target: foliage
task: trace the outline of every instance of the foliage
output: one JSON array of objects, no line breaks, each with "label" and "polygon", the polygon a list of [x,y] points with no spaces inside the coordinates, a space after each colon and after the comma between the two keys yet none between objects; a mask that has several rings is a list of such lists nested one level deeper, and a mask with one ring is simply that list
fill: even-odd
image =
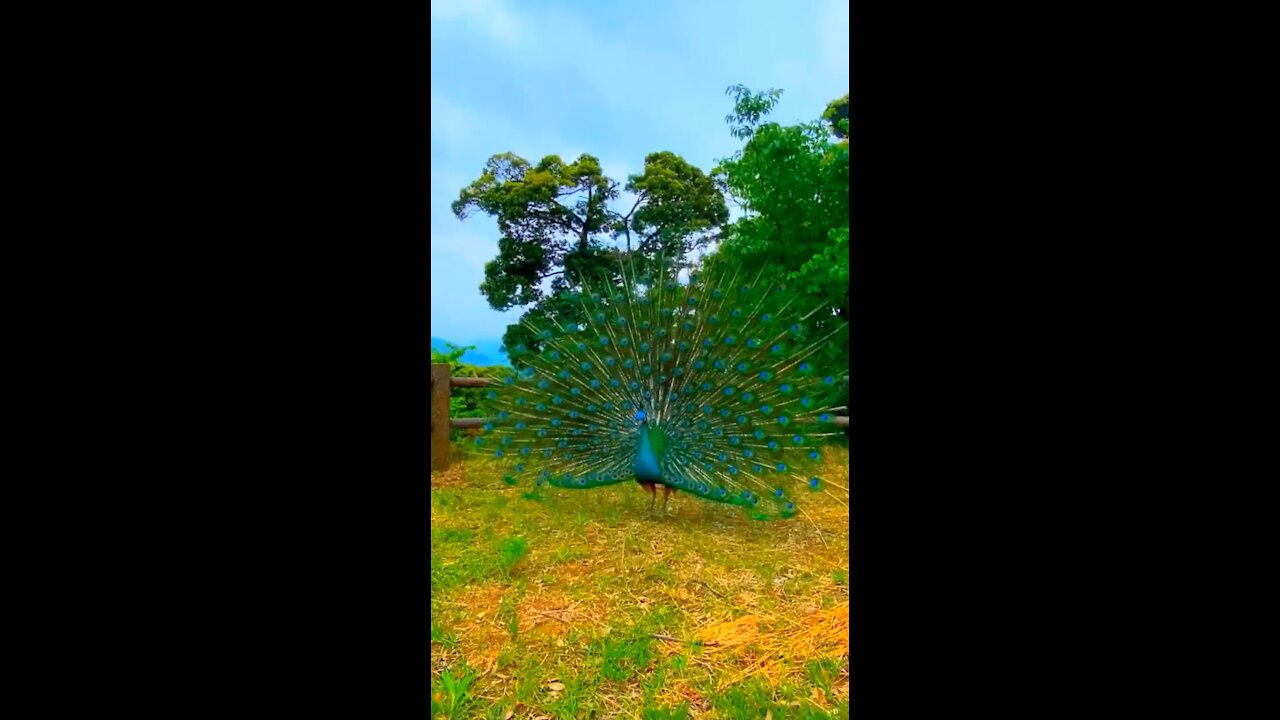
[{"label": "foliage", "polygon": [[[671,151],[648,154],[641,174],[629,176],[625,184],[604,175],[596,158],[583,153],[574,163],[566,163],[557,155],[546,156],[536,165],[510,152],[491,156],[479,178],[463,189],[451,208],[460,220],[478,211],[496,218],[500,233],[498,257],[486,264],[481,292],[495,310],[531,305],[526,318],[570,324],[577,321],[576,306],[556,300],[559,292],[575,288],[578,276],[616,273],[616,252],[636,253],[640,260],[652,262],[661,257],[683,257],[693,249],[705,248],[728,219],[728,209],[721,190],[707,175]],[[503,336],[506,347],[523,344],[536,349],[539,341],[515,324]],[[636,195],[630,208],[610,207],[619,197],[621,188]],[[613,246],[625,241],[625,250]]]},{"label": "foliage", "polygon": [[[813,304],[825,304],[830,310],[812,318],[817,333],[834,335],[829,359],[848,366],[847,335],[842,335],[849,311],[849,155],[847,143],[832,140],[830,125],[818,122],[787,126],[763,121],[780,97],[781,91],[753,92],[739,85],[728,89],[735,99],[735,109],[727,118],[733,135],[747,140],[742,150],[719,165],[713,173],[732,198],[744,208],[744,216],[724,230],[725,239],[717,252],[741,265],[749,273],[759,273],[760,282],[799,284]],[[847,96],[828,105],[827,113],[840,127],[847,128]]]},{"label": "foliage", "polygon": [[[475,346],[459,346],[446,342],[446,351],[431,349],[431,364],[446,364],[450,366],[450,374],[454,377],[487,377],[502,380],[509,376],[514,370],[504,366],[481,367],[463,363],[460,358],[467,352],[475,349]],[[449,414],[451,418],[469,418],[490,417],[493,412],[486,401],[484,388],[451,388]],[[464,431],[453,429],[450,437],[456,440],[464,435]]]},{"label": "foliage", "polygon": [[847,142],[849,135],[849,96],[847,92],[845,95],[829,103],[822,117],[829,125],[832,133],[837,137]]},{"label": "foliage", "polygon": [[461,676],[455,677],[447,670],[442,673],[440,679],[440,690],[433,693],[432,704],[433,715],[437,712],[447,712],[451,715],[459,713],[474,701],[474,696],[468,691],[471,685],[477,677],[476,673],[464,667]]},{"label": "foliage", "polygon": [[713,230],[728,222],[728,209],[722,194],[710,177],[674,153],[664,151],[646,156],[644,174],[630,176],[626,190],[638,195],[633,208],[615,222],[615,234],[619,229],[626,235],[628,252],[632,249],[630,233],[634,230],[641,239],[637,248],[650,260],[662,257],[686,257],[692,250],[705,248],[715,236]]},{"label": "foliage", "polygon": [[585,262],[601,246],[593,240],[610,229],[611,216],[606,204],[618,196],[618,182],[605,177],[596,158],[585,154],[572,163],[566,163],[557,155],[548,155],[536,165],[510,152],[493,155],[485,165],[482,175],[461,191],[451,209],[460,220],[477,210],[495,217],[500,233],[498,258],[486,264],[485,279],[479,289],[497,311],[536,303],[544,297],[541,281],[557,276],[552,289],[565,286],[564,273],[572,255]]},{"label": "foliage", "polygon": [[[664,272],[675,274],[694,250],[704,250],[719,239],[717,250],[763,283],[799,283],[807,305],[823,304],[830,309],[812,318],[815,332],[833,336],[826,360],[848,366],[847,336],[841,336],[849,312],[849,94],[828,103],[820,120],[786,127],[766,120],[783,95],[780,88],[757,92],[738,84],[728,89],[735,105],[726,118],[731,134],[745,145],[708,175],[672,152],[654,152],[645,158],[644,171],[621,182],[604,174],[596,157],[586,154],[569,163],[552,154],[535,164],[510,152],[492,155],[479,178],[462,190],[452,209],[461,220],[478,211],[496,218],[500,234],[498,256],[487,264],[481,291],[494,309],[528,308],[523,318],[539,326],[571,326],[581,321],[579,305],[560,297],[562,291],[578,289],[577,274],[615,276],[618,253],[631,253],[633,264],[653,266],[660,258],[674,260]],[[511,325],[502,338],[507,348],[524,344],[533,354],[541,350],[539,339],[521,325]],[[729,225],[726,194],[744,209],[746,215]],[[635,194],[630,207],[615,207],[623,191]]]}]

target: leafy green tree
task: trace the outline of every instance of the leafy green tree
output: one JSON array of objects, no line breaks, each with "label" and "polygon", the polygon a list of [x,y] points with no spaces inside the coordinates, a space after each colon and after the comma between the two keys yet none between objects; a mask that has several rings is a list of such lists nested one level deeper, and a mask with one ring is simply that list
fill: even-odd
[{"label": "leafy green tree", "polygon": [[[500,234],[498,256],[487,264],[480,289],[492,308],[501,310],[530,305],[524,318],[567,325],[577,322],[578,307],[559,295],[574,288],[577,276],[605,274],[617,280],[617,253],[631,253],[634,261],[647,268],[662,259],[682,260],[692,249],[705,248],[728,219],[728,210],[721,190],[710,177],[672,152],[657,152],[646,157],[643,172],[627,179],[625,186],[604,174],[596,158],[586,153],[570,164],[551,154],[535,165],[511,152],[491,156],[479,178],[463,189],[451,209],[460,220],[478,211],[496,218]],[[535,352],[539,342],[522,325],[511,325],[502,338],[508,349],[523,346]],[[630,208],[614,208],[622,188],[636,196]]]},{"label": "leafy green tree", "polygon": [[847,94],[829,103],[822,117],[830,125],[831,131],[838,138],[847,141],[849,134],[849,95]]},{"label": "leafy green tree", "polygon": [[716,175],[728,192],[744,208],[745,216],[727,229],[721,251],[755,268],[771,268],[778,279],[802,283],[807,294],[829,301],[834,315],[845,317],[848,307],[849,154],[847,145],[831,141],[828,127],[819,122],[787,126],[762,122],[763,118],[782,92],[754,93],[737,85],[735,111],[730,117],[734,133],[747,139],[744,149],[718,166]]},{"label": "leafy green tree", "polygon": [[714,231],[728,221],[728,208],[722,193],[711,178],[676,154],[665,151],[646,156],[643,174],[629,177],[626,190],[637,196],[632,208],[624,215],[615,215],[614,235],[625,234],[627,251],[632,251],[632,232],[636,233],[638,244],[636,248],[649,259],[660,257],[684,258],[694,249],[703,249],[717,236]]},{"label": "leafy green tree", "polygon": [[463,189],[451,209],[460,220],[477,210],[496,218],[500,234],[498,257],[486,264],[485,279],[480,289],[492,307],[498,310],[537,303],[544,298],[542,281],[559,275],[557,282],[563,287],[566,264],[571,270],[575,259],[587,259],[599,246],[596,237],[610,227],[611,216],[606,204],[618,196],[618,183],[604,176],[597,159],[585,154],[571,164],[552,154],[535,165],[510,152],[491,156],[479,178]]},{"label": "leafy green tree", "polygon": [[740,85],[728,89],[735,100],[734,111],[726,118],[733,134],[746,141],[742,150],[720,164],[713,174],[729,195],[744,209],[744,216],[724,230],[724,241],[717,251],[763,282],[793,284],[803,290],[806,305],[824,308],[810,319],[811,333],[833,337],[829,361],[848,365],[847,335],[841,335],[848,318],[849,178],[849,152],[846,140],[832,140],[833,127],[847,132],[847,96],[828,105],[828,113],[836,122],[816,122],[785,126],[765,120],[782,95],[780,89],[756,93]]}]

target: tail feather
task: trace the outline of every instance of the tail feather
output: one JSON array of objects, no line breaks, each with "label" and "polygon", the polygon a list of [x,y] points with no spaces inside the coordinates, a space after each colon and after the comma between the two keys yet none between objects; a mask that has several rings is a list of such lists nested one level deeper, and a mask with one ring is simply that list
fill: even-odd
[{"label": "tail feather", "polygon": [[515,477],[564,488],[592,488],[633,479],[642,420],[659,429],[661,484],[703,499],[746,507],[759,514],[789,517],[797,511],[794,499],[802,494],[815,502],[847,502],[847,489],[819,478],[824,441],[841,432],[831,424],[831,402],[838,387],[833,374],[817,372],[819,354],[828,342],[838,342],[846,324],[822,320],[820,307],[797,313],[800,294],[783,286],[761,287],[759,272],[747,278],[739,268],[714,267],[682,284],[669,272],[642,274],[626,261],[619,266],[620,284],[606,277],[584,279],[582,292],[562,295],[566,311],[541,325],[524,322],[536,344],[509,349],[518,371],[486,397],[498,410],[496,419],[474,443],[475,450],[503,461]]}]

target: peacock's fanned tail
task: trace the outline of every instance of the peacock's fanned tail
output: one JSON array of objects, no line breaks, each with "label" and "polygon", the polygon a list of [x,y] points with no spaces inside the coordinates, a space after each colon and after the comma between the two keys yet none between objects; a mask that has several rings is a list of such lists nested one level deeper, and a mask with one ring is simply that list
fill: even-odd
[{"label": "peacock's fanned tail", "polygon": [[[501,462],[510,481],[579,489],[637,480],[638,452],[658,464],[661,483],[708,500],[744,506],[758,516],[790,516],[799,511],[802,498],[847,504],[847,489],[820,477],[823,437],[841,432],[831,421],[830,403],[840,381],[833,371],[815,368],[816,354],[840,329],[817,337],[812,321],[819,310],[795,308],[800,295],[782,286],[761,287],[751,278],[713,266],[684,282],[641,278],[622,260],[617,278],[586,278],[581,292],[566,295],[580,312],[580,322],[553,321],[546,327],[527,326],[538,339],[538,346],[509,348],[517,373],[486,394],[497,415],[472,442],[470,450]],[[646,432],[650,442],[642,449],[641,434]]]}]

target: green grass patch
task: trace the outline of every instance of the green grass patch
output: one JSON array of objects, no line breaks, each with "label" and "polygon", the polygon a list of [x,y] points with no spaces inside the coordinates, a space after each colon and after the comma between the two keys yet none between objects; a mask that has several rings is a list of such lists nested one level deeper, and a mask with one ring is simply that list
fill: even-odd
[{"label": "green grass patch", "polygon": [[[462,467],[433,477],[431,555],[432,714],[437,719],[512,718],[765,718],[848,718],[848,651],[817,644],[776,656],[763,647],[804,629],[803,618],[848,602],[847,510],[807,507],[811,518],[765,523],[753,521],[735,508],[673,494],[668,515],[647,512],[649,496],[632,482],[590,491],[539,490],[505,483],[496,465],[463,461]],[[752,636],[739,644],[697,644],[700,634],[747,617]],[[831,450],[827,461],[845,465],[843,450]]]}]

